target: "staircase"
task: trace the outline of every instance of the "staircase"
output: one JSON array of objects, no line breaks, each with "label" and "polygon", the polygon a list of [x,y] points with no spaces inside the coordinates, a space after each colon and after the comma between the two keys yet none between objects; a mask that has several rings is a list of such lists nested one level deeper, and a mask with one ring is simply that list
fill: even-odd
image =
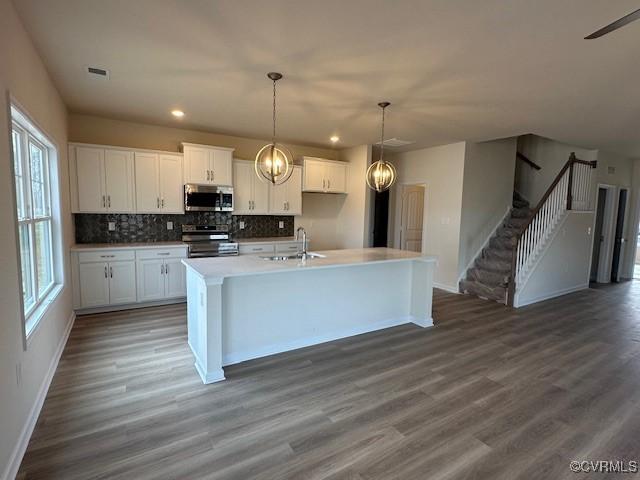
[{"label": "staircase", "polygon": [[466,278],[460,281],[459,289],[461,293],[470,294],[484,299],[497,301],[501,303],[506,303],[509,280],[511,276],[513,249],[517,242],[518,234],[530,219],[532,212],[528,202],[515,191],[513,197],[512,209],[509,216],[501,226],[497,229],[487,245],[476,260],[474,266],[467,271]]},{"label": "staircase", "polygon": [[471,268],[467,271],[466,278],[460,281],[459,289],[461,293],[471,294],[481,298],[507,304],[512,306],[517,305],[518,288],[526,283],[538,260],[544,251],[557,227],[570,210],[588,210],[592,201],[593,171],[596,167],[596,162],[579,160],[573,152],[535,208],[531,209],[528,202],[514,191],[512,209],[508,218],[496,231]]}]

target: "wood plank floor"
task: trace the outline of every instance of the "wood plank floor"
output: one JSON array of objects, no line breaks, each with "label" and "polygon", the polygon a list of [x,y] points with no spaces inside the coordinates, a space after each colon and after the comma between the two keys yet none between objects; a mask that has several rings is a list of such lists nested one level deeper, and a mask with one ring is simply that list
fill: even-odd
[{"label": "wood plank floor", "polygon": [[435,328],[425,330],[407,325],[227,367],[227,382],[204,386],[196,374],[186,340],[185,307],[180,305],[77,318],[21,468],[18,479],[264,479],[387,479],[540,479],[583,478],[569,471],[570,460],[640,460],[640,282],[629,283],[579,293],[516,310],[487,301],[435,291],[434,301]]}]

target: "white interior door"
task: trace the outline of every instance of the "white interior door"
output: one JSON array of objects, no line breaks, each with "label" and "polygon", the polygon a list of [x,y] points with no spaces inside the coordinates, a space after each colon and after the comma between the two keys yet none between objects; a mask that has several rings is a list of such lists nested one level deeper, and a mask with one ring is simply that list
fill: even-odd
[{"label": "white interior door", "polygon": [[160,209],[159,174],[158,155],[153,153],[135,152],[135,174],[136,196],[136,210],[140,213],[157,213]]},{"label": "white interior door", "polygon": [[233,166],[234,172],[234,214],[252,214],[253,212],[252,205],[253,207],[253,180],[252,176],[255,176],[253,164],[245,161],[236,161]]},{"label": "white interior door", "polygon": [[400,249],[421,252],[422,248],[423,215],[424,201],[424,186],[402,186],[401,213],[400,238]]},{"label": "white interior door", "polygon": [[161,208],[164,213],[184,213],[183,186],[182,157],[170,155],[160,155],[159,160],[159,178],[161,202]]},{"label": "white interior door", "polygon": [[105,263],[81,263],[79,266],[79,278],[81,307],[89,307],[109,305],[109,294],[108,265]]},{"label": "white interior door", "polygon": [[136,302],[136,274],[134,261],[127,261],[125,262],[111,262],[109,265],[109,304],[123,304]]},{"label": "white interior door", "polygon": [[113,212],[133,212],[133,152],[129,151],[113,150],[106,149],[104,158],[105,170],[105,180],[107,199],[107,210]]},{"label": "white interior door", "polygon": [[165,296],[168,298],[182,297],[186,296],[186,270],[179,257],[175,259],[165,259]]},{"label": "white interior door", "polygon": [[80,212],[101,212],[106,211],[106,200],[104,170],[104,149],[85,147],[76,147],[76,168],[77,178],[78,208]]},{"label": "white interior door", "polygon": [[160,259],[151,259],[147,260],[139,260],[137,266],[138,270],[137,275],[137,287],[138,301],[149,301],[163,299],[165,295],[164,260]]}]

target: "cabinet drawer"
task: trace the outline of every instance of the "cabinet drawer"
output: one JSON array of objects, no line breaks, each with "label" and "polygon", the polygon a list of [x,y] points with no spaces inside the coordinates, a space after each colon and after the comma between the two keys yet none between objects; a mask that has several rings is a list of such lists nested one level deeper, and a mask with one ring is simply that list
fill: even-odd
[{"label": "cabinet drawer", "polygon": [[78,257],[79,263],[104,262],[120,261],[135,260],[135,254],[133,250],[117,250],[104,250],[84,252],[79,252]]},{"label": "cabinet drawer", "polygon": [[301,241],[300,243],[296,242],[286,242],[281,243],[276,243],[275,245],[276,249],[276,253],[286,253],[297,252],[300,246],[301,246]]},{"label": "cabinet drawer", "polygon": [[264,253],[271,254],[275,253],[274,244],[239,244],[239,254],[255,254]]},{"label": "cabinet drawer", "polygon": [[177,247],[175,248],[160,248],[144,249],[136,250],[136,257],[138,260],[145,259],[152,259],[175,258],[186,258],[187,254],[187,250],[186,247]]}]

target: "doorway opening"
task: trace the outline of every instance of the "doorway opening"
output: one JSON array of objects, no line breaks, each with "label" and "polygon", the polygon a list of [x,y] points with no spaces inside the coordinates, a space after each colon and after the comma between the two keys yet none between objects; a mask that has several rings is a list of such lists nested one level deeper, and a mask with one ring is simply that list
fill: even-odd
[{"label": "doorway opening", "polygon": [[399,242],[400,249],[418,252],[422,251],[423,222],[424,212],[425,185],[401,185],[401,192],[400,219]]},{"label": "doorway opening", "polygon": [[375,192],[374,205],[373,245],[373,247],[388,247],[388,231],[389,209],[389,190],[381,192]]}]

